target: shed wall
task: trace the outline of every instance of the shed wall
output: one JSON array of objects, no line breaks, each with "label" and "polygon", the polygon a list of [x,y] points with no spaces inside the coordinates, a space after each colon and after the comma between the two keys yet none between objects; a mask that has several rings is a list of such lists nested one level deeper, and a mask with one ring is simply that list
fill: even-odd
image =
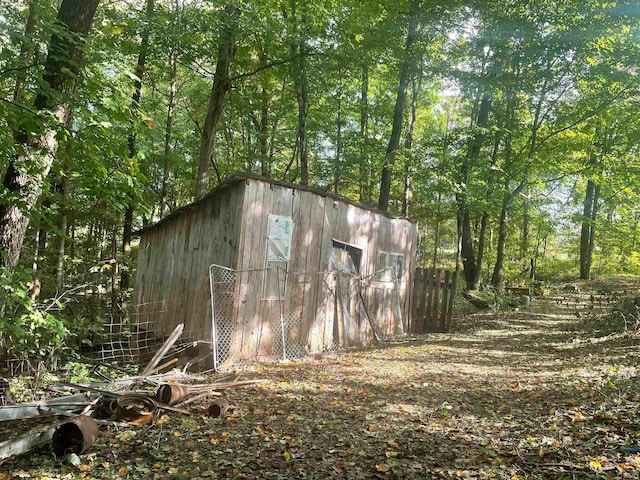
[{"label": "shed wall", "polygon": [[[391,335],[404,332],[410,309],[410,287],[415,264],[417,233],[416,225],[404,219],[393,219],[334,197],[252,178],[237,182],[142,233],[139,250],[134,303],[139,322],[149,321],[155,334],[166,336],[180,323],[185,323],[185,339],[211,341],[211,308],[208,265],[217,264],[238,270],[233,295],[231,337],[228,344],[229,360],[253,360],[272,356],[282,331],[282,322],[307,352],[317,352],[332,348],[369,342],[374,336],[364,310],[383,333]],[[291,216],[294,226],[284,301],[262,298],[262,294],[269,214]],[[330,260],[334,239],[361,248],[362,302],[356,294],[361,284],[352,277],[331,273]],[[380,251],[403,253],[405,260],[403,275],[397,285],[373,280]],[[404,323],[398,321],[398,308]]]},{"label": "shed wall", "polygon": [[160,336],[167,336],[180,322],[185,324],[184,339],[211,340],[211,306],[209,288],[208,266],[213,263],[235,267],[237,262],[244,190],[242,184],[236,187],[222,191],[215,197],[197,205],[177,216],[142,233],[138,255],[134,304],[136,317],[141,324],[148,321],[151,329]]},{"label": "shed wall", "polygon": [[[291,258],[287,280],[287,293],[281,310],[288,319],[297,319],[298,336],[309,351],[321,351],[336,344],[350,345],[371,341],[373,333],[354,295],[346,305],[336,303],[336,294],[358,291],[353,278],[342,278],[339,287],[335,275],[329,275],[333,239],[362,248],[361,275],[369,286],[362,290],[364,303],[369,315],[385,334],[395,334],[403,332],[409,313],[409,286],[412,280],[417,237],[417,231],[414,224],[404,219],[391,219],[381,214],[327,196],[250,179],[246,185],[240,241],[238,268],[245,271],[239,276],[239,299],[236,316],[237,326],[232,338],[231,355],[233,359],[253,359],[271,355],[277,336],[281,305],[279,301],[262,299],[262,279],[265,272],[253,270],[265,267],[267,220],[269,214],[292,216],[294,224]],[[380,251],[403,253],[405,260],[405,268],[397,289],[392,284],[373,280],[377,262],[377,256]],[[400,310],[404,325],[398,324],[396,304]],[[351,322],[345,322],[345,310]]]}]

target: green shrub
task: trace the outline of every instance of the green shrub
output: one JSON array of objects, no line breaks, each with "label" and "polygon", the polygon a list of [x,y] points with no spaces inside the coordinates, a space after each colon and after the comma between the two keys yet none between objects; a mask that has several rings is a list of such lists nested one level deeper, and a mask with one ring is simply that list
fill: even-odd
[{"label": "green shrub", "polygon": [[44,363],[48,367],[55,368],[59,354],[65,347],[65,341],[69,334],[69,330],[65,321],[49,312],[51,305],[45,306],[38,304],[30,294],[32,279],[30,271],[23,268],[17,268],[13,271],[0,268],[0,352],[3,352],[4,361],[13,360],[26,363],[33,368]]}]

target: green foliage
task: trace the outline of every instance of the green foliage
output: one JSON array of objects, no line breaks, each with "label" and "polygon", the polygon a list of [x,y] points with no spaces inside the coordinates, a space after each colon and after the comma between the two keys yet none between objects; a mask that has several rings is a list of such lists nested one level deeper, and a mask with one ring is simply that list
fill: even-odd
[{"label": "green foliage", "polygon": [[[407,211],[420,225],[419,263],[453,267],[456,261],[458,196],[466,195],[476,249],[482,216],[489,215],[482,275],[485,284],[497,259],[499,218],[503,202],[507,200],[504,278],[513,281],[534,257],[538,276],[547,279],[576,277],[582,208],[588,179],[601,185],[593,255],[593,276],[623,272],[640,275],[639,226],[640,167],[637,154],[640,136],[636,80],[638,18],[611,2],[454,2],[422,3],[419,14],[420,34],[412,50],[406,53],[407,15],[417,3],[407,0],[393,2],[251,0],[238,2],[242,10],[229,91],[211,160],[213,185],[234,171],[263,172],[278,180],[300,179],[295,150],[298,116],[294,66],[300,41],[306,42],[310,183],[374,206],[391,129],[400,68],[407,55],[413,62],[402,140],[406,140],[410,107],[415,109],[412,145],[398,152],[391,188],[391,213],[402,213],[406,179],[413,185]],[[116,273],[133,274],[134,262],[122,261],[123,212],[135,204],[134,230],[192,201],[198,152],[214,74],[224,1],[158,2],[149,18],[143,1],[102,3],[88,39],[84,65],[70,103],[75,114],[72,126],[57,129],[61,145],[41,201],[29,214],[31,221],[21,261],[28,266],[37,255],[38,271],[27,276],[25,269],[2,277],[2,344],[23,355],[60,350],[76,327],[97,330],[107,300],[132,293],[117,291]],[[34,114],[33,101],[42,85],[42,63],[50,36],[58,30],[54,21],[59,1],[39,0],[35,6],[35,28],[29,36],[25,31],[31,1],[0,2],[0,26],[5,33],[0,62],[0,174],[16,152],[15,130],[38,131],[53,118]],[[100,294],[80,299],[83,308],[65,312],[64,322],[28,293],[37,276],[42,286],[41,298],[55,297],[66,289],[90,282]],[[478,136],[485,138],[466,179],[461,178],[461,165],[470,154],[469,145]],[[138,78],[136,71],[144,28],[150,32],[145,71]],[[493,99],[486,126],[478,126],[477,109],[484,93]],[[140,103],[132,105],[135,82],[142,82]],[[0,202],[21,204],[0,187]],[[14,99],[15,86],[24,80],[23,97]],[[523,241],[525,219],[528,223],[528,245]]]},{"label": "green foliage", "polygon": [[33,279],[28,271],[19,268],[12,272],[4,270],[0,271],[0,305],[4,305],[0,311],[0,350],[5,352],[5,360],[16,360],[20,363],[24,361],[33,366],[43,363],[50,366],[65,347],[65,342],[70,332],[64,320],[48,312],[47,308],[37,304],[31,295],[33,284]]}]

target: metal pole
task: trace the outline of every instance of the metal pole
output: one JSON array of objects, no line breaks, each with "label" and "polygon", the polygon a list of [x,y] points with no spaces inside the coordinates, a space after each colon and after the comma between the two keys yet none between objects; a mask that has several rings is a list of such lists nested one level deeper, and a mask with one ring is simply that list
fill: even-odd
[{"label": "metal pole", "polygon": [[278,298],[280,310],[281,335],[282,345],[282,352],[283,357],[282,360],[285,361],[287,360],[286,344],[285,335],[285,323],[283,309],[283,298],[281,290],[280,275],[281,268],[277,265],[277,274],[278,294]]}]

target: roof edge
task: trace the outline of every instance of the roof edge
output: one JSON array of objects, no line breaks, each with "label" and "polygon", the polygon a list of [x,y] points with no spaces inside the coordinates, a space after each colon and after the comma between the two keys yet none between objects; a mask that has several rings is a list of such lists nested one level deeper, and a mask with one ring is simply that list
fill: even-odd
[{"label": "roof edge", "polygon": [[399,216],[395,216],[381,210],[368,206],[318,187],[300,185],[285,181],[281,181],[255,174],[246,172],[234,172],[222,182],[200,199],[179,208],[170,213],[155,223],[146,226],[134,232],[134,235],[140,235],[145,232],[165,223],[187,211],[194,209],[199,205],[218,195],[222,192],[244,181],[249,180],[262,181],[274,185],[297,190],[310,192],[320,196],[331,198],[384,216],[390,219],[406,220],[412,223],[416,222],[407,217]]}]

